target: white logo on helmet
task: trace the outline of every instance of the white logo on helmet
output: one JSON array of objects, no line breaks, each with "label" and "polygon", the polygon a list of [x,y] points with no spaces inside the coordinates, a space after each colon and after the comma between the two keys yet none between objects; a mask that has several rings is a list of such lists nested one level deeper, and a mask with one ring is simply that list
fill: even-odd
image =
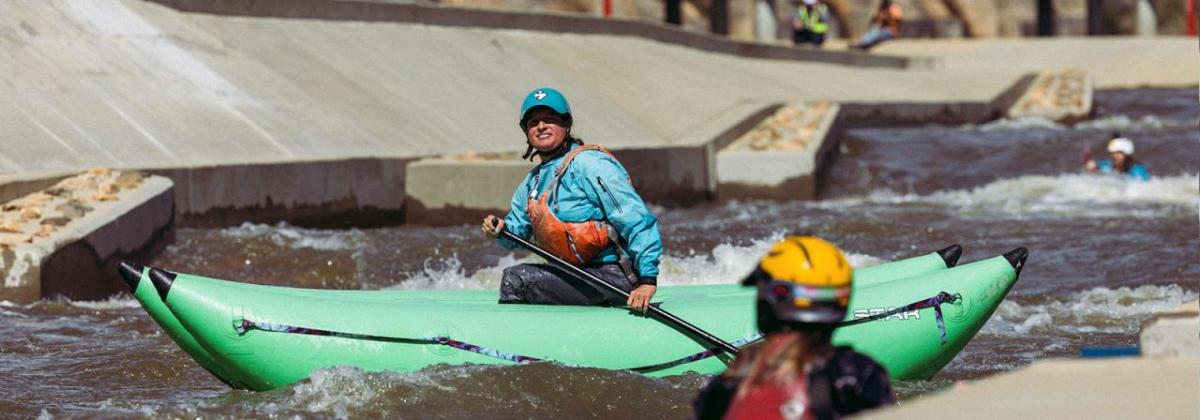
[{"label": "white logo on helmet", "polygon": [[536,99],[540,101],[547,97],[549,95],[548,94],[541,90],[539,90],[533,95]]}]

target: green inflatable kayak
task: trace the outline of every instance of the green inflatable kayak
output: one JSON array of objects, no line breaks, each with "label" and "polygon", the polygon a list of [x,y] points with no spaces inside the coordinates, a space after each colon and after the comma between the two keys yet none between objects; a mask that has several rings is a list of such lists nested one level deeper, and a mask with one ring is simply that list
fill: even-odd
[{"label": "green inflatable kayak", "polygon": [[[303,289],[240,283],[162,270],[124,262],[119,269],[141,304],[170,337],[203,367],[235,389],[270,390],[307,378],[314,370],[335,366],[354,366],[370,371],[415,371],[434,364],[509,364],[545,360],[573,366],[634,370],[654,377],[693,372],[715,375],[727,366],[730,356],[708,349],[712,346],[677,330],[657,319],[636,314],[624,308],[533,305],[499,305],[495,290],[360,291]],[[922,379],[934,375],[968,343],[1015,283],[1027,254],[1023,247],[991,259],[955,267],[961,248],[955,246],[927,255],[857,270],[848,320],[869,317],[881,319],[844,326],[835,333],[835,343],[851,345],[882,363],[896,379]],[[660,287],[655,299],[661,308],[726,341],[741,347],[757,338],[754,317],[754,289],[734,284]]]}]

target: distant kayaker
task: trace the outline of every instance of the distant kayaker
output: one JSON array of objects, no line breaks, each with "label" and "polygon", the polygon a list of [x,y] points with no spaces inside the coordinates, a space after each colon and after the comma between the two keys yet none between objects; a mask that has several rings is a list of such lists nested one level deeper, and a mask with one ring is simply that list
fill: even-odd
[{"label": "distant kayaker", "polygon": [[528,93],[521,106],[519,123],[529,145],[523,158],[539,157],[539,162],[516,188],[511,201],[511,210],[503,220],[489,214],[483,221],[482,231],[507,249],[514,249],[516,244],[497,235],[506,230],[537,245],[628,293],[628,299],[590,285],[547,264],[520,264],[504,269],[500,287],[500,303],[588,305],[624,305],[645,312],[655,292],[662,246],[657,220],[634,189],[627,171],[609,151],[599,145],[585,144],[571,133],[573,118],[567,99],[556,89],[538,88]]},{"label": "distant kayaker", "polygon": [[1107,149],[1111,159],[1098,161],[1086,159],[1084,165],[1085,169],[1090,172],[1109,173],[1117,173],[1126,175],[1131,179],[1144,181],[1149,180],[1150,175],[1146,167],[1134,158],[1134,143],[1129,139],[1122,136],[1118,133],[1114,133],[1112,139],[1108,142]]},{"label": "distant kayaker", "polygon": [[742,284],[757,286],[757,326],[766,336],[763,342],[744,349],[726,371],[711,380],[694,403],[696,417],[702,419],[821,419],[846,417],[872,408],[895,404],[895,399],[886,370],[872,359],[847,347],[834,347],[831,341],[835,325],[845,317],[851,292],[852,268],[842,252],[834,245],[813,236],[791,236],[774,245]]}]

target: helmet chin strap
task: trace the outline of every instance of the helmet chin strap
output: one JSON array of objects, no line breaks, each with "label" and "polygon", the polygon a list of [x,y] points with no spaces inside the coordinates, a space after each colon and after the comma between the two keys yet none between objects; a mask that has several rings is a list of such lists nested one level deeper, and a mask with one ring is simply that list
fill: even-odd
[{"label": "helmet chin strap", "polygon": [[559,145],[552,149],[544,152],[536,149],[527,138],[527,149],[525,153],[522,157],[523,160],[532,160],[532,157],[535,153],[543,158],[543,160],[564,153],[568,148],[568,144],[574,142],[570,135],[570,131],[568,130],[563,140]]}]

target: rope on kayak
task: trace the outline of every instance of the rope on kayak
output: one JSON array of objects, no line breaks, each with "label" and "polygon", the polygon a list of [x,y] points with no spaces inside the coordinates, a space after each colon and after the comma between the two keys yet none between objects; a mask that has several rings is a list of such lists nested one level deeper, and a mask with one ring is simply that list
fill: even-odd
[{"label": "rope on kayak", "polygon": [[349,333],[272,323],[258,322],[244,319],[234,328],[240,336],[251,330],[321,336],[326,336],[385,342],[412,344],[432,344],[441,345],[517,363],[527,363],[544,360],[539,358],[510,353],[484,347],[441,336],[434,336],[426,338],[412,338],[394,337]]},{"label": "rope on kayak", "polygon": [[956,293],[952,295],[947,292],[943,291],[932,297],[921,300],[902,307],[897,308],[877,314],[869,316],[841,322],[837,324],[837,327],[842,327],[860,324],[886,318],[901,313],[933,307],[935,311],[935,318],[942,346],[947,343],[947,333],[944,321],[941,305],[954,303],[961,299],[961,294]]},{"label": "rope on kayak", "polygon": [[[718,349],[706,349],[706,350],[674,360],[662,363],[651,365],[625,369],[641,373],[656,371],[709,358],[718,354]],[[746,346],[762,339],[763,335],[759,333],[754,334],[729,343],[740,349]]]},{"label": "rope on kayak", "polygon": [[[257,322],[245,319],[235,326],[235,331],[242,336],[251,330],[320,336],[325,336],[395,343],[444,345],[453,348],[520,364],[542,361],[546,359],[506,352],[456,340],[446,336],[433,336],[425,338],[409,338],[350,333],[264,322]],[[931,307],[935,309],[937,325],[940,334],[941,344],[945,344],[947,335],[940,304],[957,302],[962,296],[958,294],[950,294],[944,291],[935,296],[878,314],[839,323],[837,327],[855,325],[880,320],[897,314]],[[710,358],[723,351],[719,349],[706,349],[706,350],[667,362],[645,366],[623,369],[643,373],[661,370]],[[732,345],[740,349],[763,338],[762,333],[756,333],[732,342]]]},{"label": "rope on kayak", "polygon": [[[239,335],[243,335],[252,330],[308,335],[346,338],[375,341],[410,344],[430,344],[443,345],[457,349],[487,356],[520,364],[542,361],[546,359],[506,352],[469,343],[442,336],[436,336],[425,338],[408,338],[349,333],[273,323],[257,322],[246,319],[242,319],[240,323],[235,326],[235,330]],[[707,349],[700,352],[667,362],[646,366],[624,369],[637,372],[649,372],[664,369],[713,357],[718,353],[718,349]],[[759,340],[763,337],[759,332],[730,343],[739,348]]]}]

